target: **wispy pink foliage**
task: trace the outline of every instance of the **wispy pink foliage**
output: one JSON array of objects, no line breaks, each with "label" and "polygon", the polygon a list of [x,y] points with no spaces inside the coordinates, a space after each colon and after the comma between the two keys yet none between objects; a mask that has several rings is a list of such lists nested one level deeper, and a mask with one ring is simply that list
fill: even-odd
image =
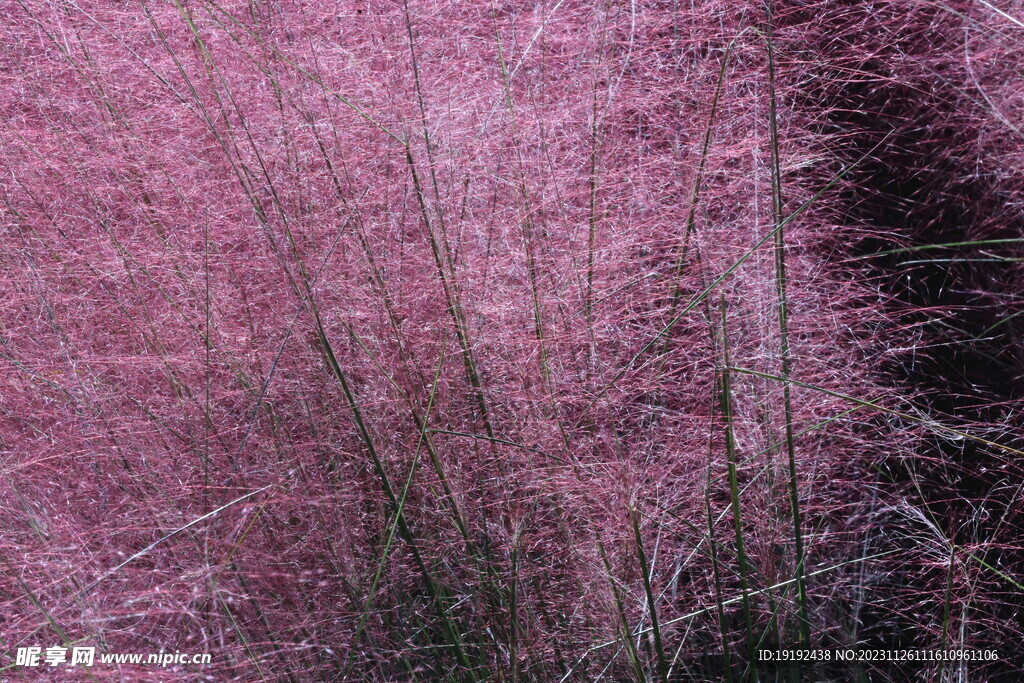
[{"label": "wispy pink foliage", "polygon": [[[866,401],[916,416],[933,406],[940,422],[1005,445],[1020,447],[1021,317],[998,327],[982,348],[1008,376],[972,395],[970,370],[956,386],[926,379],[965,357],[942,355],[936,321],[966,316],[973,335],[1020,311],[1020,245],[999,242],[996,265],[937,267],[919,288],[901,285],[921,272],[877,253],[905,245],[1021,238],[1020,92],[1006,79],[1018,65],[1019,24],[970,2],[777,3],[778,79],[769,81],[762,3],[407,2],[147,2],[0,0],[0,147],[0,298],[0,440],[3,450],[0,508],[0,640],[5,648],[83,642],[111,652],[212,652],[212,666],[125,666],[100,673],[129,680],[209,680],[620,679],[633,673],[620,637],[617,590],[645,668],[658,669],[633,524],[635,514],[674,677],[714,681],[723,669],[699,657],[722,648],[711,545],[715,543],[725,601],[740,596],[719,391],[723,355],[720,298],[726,302],[730,365],[761,374],[733,372],[733,420],[757,624],[770,647],[794,645],[798,619],[788,492],[773,224],[769,92],[777,88],[788,289],[794,424],[814,645],[828,646],[1009,647],[1020,582],[1020,465],[1004,452],[979,447],[957,462],[946,432],[856,403]],[[740,605],[733,599],[724,614],[733,657],[745,661]],[[709,467],[714,539],[709,539],[704,497]],[[956,258],[987,258],[984,246]],[[970,519],[947,518],[944,503]]]}]

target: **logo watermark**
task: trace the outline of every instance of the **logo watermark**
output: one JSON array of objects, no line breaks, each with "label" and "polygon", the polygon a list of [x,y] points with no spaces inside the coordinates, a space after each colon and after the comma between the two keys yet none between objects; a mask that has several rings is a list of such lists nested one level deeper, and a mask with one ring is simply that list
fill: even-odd
[{"label": "logo watermark", "polygon": [[211,655],[207,653],[194,654],[177,652],[143,653],[97,653],[95,647],[68,647],[55,646],[46,648],[35,646],[17,648],[14,665],[21,667],[47,667],[56,668],[62,665],[66,667],[91,667],[95,664],[143,664],[159,666],[207,664],[211,664]]}]

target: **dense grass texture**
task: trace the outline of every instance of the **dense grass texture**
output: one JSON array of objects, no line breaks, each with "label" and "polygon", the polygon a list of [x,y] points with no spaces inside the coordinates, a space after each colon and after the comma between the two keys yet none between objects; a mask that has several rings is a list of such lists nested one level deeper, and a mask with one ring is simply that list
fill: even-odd
[{"label": "dense grass texture", "polygon": [[[1024,5],[1017,0],[767,0],[749,3],[628,1],[0,0],[0,577],[0,679],[167,681],[580,681],[1019,680],[1024,674],[1024,315]],[[90,645],[102,652],[210,652],[210,665],[98,665],[92,669],[15,666],[17,647]],[[760,648],[999,650],[999,661],[759,662]]]}]

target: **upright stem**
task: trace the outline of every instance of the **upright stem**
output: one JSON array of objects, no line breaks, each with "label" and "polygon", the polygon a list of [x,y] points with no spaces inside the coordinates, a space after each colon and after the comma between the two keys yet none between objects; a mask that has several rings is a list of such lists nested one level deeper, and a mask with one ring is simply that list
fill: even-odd
[{"label": "upright stem", "polygon": [[785,254],[785,237],[782,207],[781,172],[779,154],[775,60],[773,38],[774,0],[766,0],[766,34],[768,63],[770,132],[773,222],[775,229],[775,250],[776,282],[779,316],[781,367],[783,382],[784,415],[789,474],[788,488],[793,525],[796,559],[795,571],[799,604],[799,631],[802,648],[809,648],[810,634],[805,575],[805,554],[802,537],[798,482],[796,465],[790,378],[792,362],[788,336],[787,280]]},{"label": "upright stem", "polygon": [[725,438],[728,468],[728,479],[733,516],[737,558],[748,649],[749,665],[753,673],[752,680],[758,680],[756,659],[757,651],[757,640],[754,636],[754,627],[749,592],[748,578],[750,574],[749,562],[745,550],[744,535],[740,503],[740,495],[733,419],[731,381],[731,364],[728,341],[727,312],[724,294],[721,299],[721,314],[723,365],[721,373],[720,400],[725,432]]}]

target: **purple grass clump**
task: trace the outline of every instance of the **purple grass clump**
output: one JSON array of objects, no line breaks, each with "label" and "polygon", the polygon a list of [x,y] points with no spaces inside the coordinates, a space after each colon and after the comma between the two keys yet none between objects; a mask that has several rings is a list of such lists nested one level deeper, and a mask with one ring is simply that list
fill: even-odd
[{"label": "purple grass clump", "polygon": [[[846,680],[1002,680],[1024,671],[1019,611],[1024,593],[1024,314],[1024,140],[1020,3],[769,0],[765,3],[395,2],[0,0],[0,231],[0,448],[1,676],[154,681],[353,680]],[[779,663],[757,653],[798,647],[831,651],[969,651],[973,658]],[[96,647],[95,667],[19,663],[18,648]],[[99,661],[108,653],[209,653],[210,662]]]}]

